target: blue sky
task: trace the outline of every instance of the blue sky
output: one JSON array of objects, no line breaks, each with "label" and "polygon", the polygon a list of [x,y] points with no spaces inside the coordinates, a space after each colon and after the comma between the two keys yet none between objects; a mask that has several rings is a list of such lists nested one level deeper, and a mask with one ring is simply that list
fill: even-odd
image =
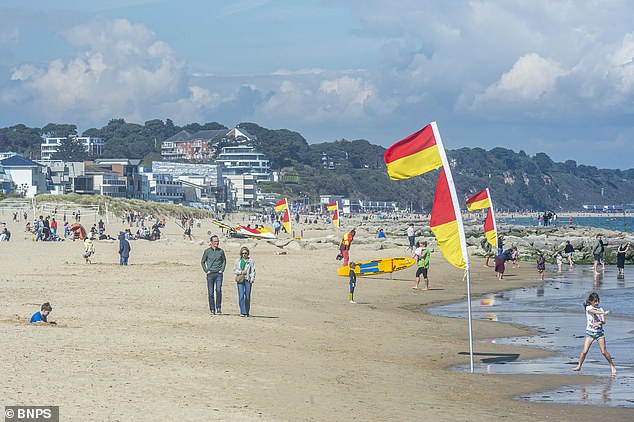
[{"label": "blue sky", "polygon": [[634,1],[531,1],[331,0],[234,0],[107,0],[3,0],[0,4],[0,127],[21,123],[41,127],[50,122],[75,123],[80,130],[104,126],[113,117],[140,124],[152,118],[171,119],[177,124],[217,121],[230,127],[247,120],[272,129],[285,128],[300,132],[311,143],[342,139],[364,139],[386,147],[436,119],[446,148],[499,146],[533,154],[544,151],[556,161],[575,160],[580,164],[622,169],[634,167],[634,26]]}]

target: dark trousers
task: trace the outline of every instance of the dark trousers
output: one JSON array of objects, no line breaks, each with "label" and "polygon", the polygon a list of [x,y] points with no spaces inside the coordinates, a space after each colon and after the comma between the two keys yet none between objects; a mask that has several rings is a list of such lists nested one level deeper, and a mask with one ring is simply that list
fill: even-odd
[{"label": "dark trousers", "polygon": [[[218,272],[211,272],[207,274],[207,280],[208,296],[210,313],[211,312],[215,313],[216,311],[221,312],[222,292],[222,288],[223,274]],[[214,299],[214,289],[215,291],[215,302]]]}]

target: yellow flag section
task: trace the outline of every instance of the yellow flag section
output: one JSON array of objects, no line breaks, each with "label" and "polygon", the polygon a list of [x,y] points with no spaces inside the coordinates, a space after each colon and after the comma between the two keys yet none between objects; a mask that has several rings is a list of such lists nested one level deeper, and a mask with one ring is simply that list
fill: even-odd
[{"label": "yellow flag section", "polygon": [[477,193],[466,200],[466,204],[468,211],[474,211],[483,209],[490,208],[491,205],[488,187],[480,192]]},{"label": "yellow flag section", "polygon": [[[357,276],[367,276],[388,273],[390,273],[411,267],[415,262],[414,258],[408,257],[396,257],[394,258],[384,258],[375,260],[359,262],[357,263],[354,271]],[[346,266],[338,268],[338,276],[349,276],[350,270],[350,266]]]},{"label": "yellow flag section", "polygon": [[432,170],[439,168],[443,165],[436,138],[434,133],[436,126],[434,122],[417,132],[396,143],[386,150],[384,154],[384,158],[390,178],[394,180],[405,179],[420,175]]},{"label": "yellow flag section", "polygon": [[338,203],[339,202],[335,201],[334,202],[327,204],[326,205],[327,210],[330,211],[337,210],[338,208]]},{"label": "yellow flag section", "polygon": [[484,224],[484,230],[487,241],[494,247],[497,248],[497,232],[495,222],[493,215],[492,208],[489,208]]},{"label": "yellow flag section", "polygon": [[287,209],[285,209],[285,211],[282,222],[282,224],[289,235],[290,233],[291,235],[291,224],[289,212],[287,207]]},{"label": "yellow flag section", "polygon": [[287,200],[288,199],[284,198],[276,203],[274,206],[274,208],[275,212],[279,212],[288,209]]},{"label": "yellow flag section", "polygon": [[462,224],[459,224],[458,218],[460,214],[456,212],[455,204],[457,200],[452,193],[444,167],[442,167],[436,187],[430,222],[430,227],[437,241],[439,247],[447,261],[459,268],[466,269],[466,265],[465,258],[466,254],[463,250],[463,245],[461,239],[461,229]]}]

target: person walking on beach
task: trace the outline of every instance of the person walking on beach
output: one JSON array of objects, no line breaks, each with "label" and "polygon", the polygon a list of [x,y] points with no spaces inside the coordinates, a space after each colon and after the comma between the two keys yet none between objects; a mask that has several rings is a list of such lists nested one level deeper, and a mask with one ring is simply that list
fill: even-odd
[{"label": "person walking on beach", "polygon": [[561,254],[561,252],[557,252],[556,257],[556,262],[558,271],[556,272],[560,273],[562,272],[563,258],[563,257]]},{"label": "person walking on beach", "polygon": [[536,257],[536,262],[537,270],[540,276],[542,281],[544,280],[545,264],[545,259],[542,253],[541,253]]},{"label": "person walking on beach", "polygon": [[409,243],[409,248],[410,252],[414,252],[415,240],[415,231],[413,223],[410,223],[407,229],[407,235]]},{"label": "person walking on beach", "polygon": [[597,293],[593,292],[588,297],[584,304],[586,312],[586,318],[587,322],[583,349],[580,355],[578,363],[576,367],[571,370],[576,371],[580,371],[590,347],[595,339],[599,345],[601,352],[608,362],[613,376],[617,373],[616,368],[609,353],[606,348],[604,330],[605,316],[610,313],[599,306],[600,299]]},{"label": "person walking on beach", "polygon": [[356,272],[355,274],[356,263],[354,262],[350,262],[349,267],[350,268],[349,275],[350,279],[349,280],[349,301],[351,304],[355,304],[354,297],[354,292],[356,285]]},{"label": "person walking on beach", "polygon": [[565,246],[564,251],[564,252],[568,259],[568,262],[570,266],[570,268],[572,268],[574,263],[573,259],[572,259],[574,251],[574,248],[568,239]]},{"label": "person walking on beach", "polygon": [[490,259],[493,255],[492,250],[492,246],[485,237],[484,237],[480,244],[484,252],[483,252],[485,260],[484,267],[489,267],[489,261]]},{"label": "person walking on beach", "polygon": [[617,266],[618,272],[617,277],[620,278],[624,278],[624,269],[626,254],[630,247],[630,243],[621,243],[617,250]]},{"label": "person walking on beach", "polygon": [[120,266],[127,266],[131,250],[130,242],[126,238],[126,232],[120,232],[119,237],[119,248],[120,262]]},{"label": "person walking on beach", "polygon": [[413,257],[416,259],[417,266],[416,279],[416,284],[411,289],[418,290],[421,276],[421,274],[425,281],[425,288],[421,290],[429,290],[429,283],[428,272],[430,264],[430,251],[427,245],[428,245],[426,241],[421,242],[423,243],[416,242],[417,247]]},{"label": "person walking on beach", "polygon": [[593,247],[592,251],[594,259],[593,269],[594,271],[594,275],[596,276],[599,274],[597,268],[600,262],[602,266],[602,270],[604,270],[604,261],[603,259],[605,248],[606,243],[603,242],[602,234],[596,234],[596,241]]},{"label": "person walking on beach", "polygon": [[95,252],[93,240],[93,235],[91,232],[84,240],[84,253],[82,256],[84,257],[87,264],[91,264],[91,262],[90,258]]},{"label": "person walking on beach", "polygon": [[342,266],[347,266],[349,262],[349,251],[356,232],[354,229],[349,232],[344,234],[340,244],[340,251],[343,256]]},{"label": "person walking on beach", "polygon": [[[222,300],[222,287],[223,275],[226,265],[226,259],[225,252],[219,246],[219,239],[217,235],[212,235],[209,242],[210,247],[205,250],[202,256],[201,261],[202,268],[206,275],[210,315],[222,314],[221,308]],[[215,291],[215,301],[214,298],[214,289]]]},{"label": "person walking on beach", "polygon": [[250,308],[252,284],[254,283],[256,274],[255,267],[255,261],[250,256],[250,250],[244,246],[240,248],[240,255],[234,263],[233,270],[236,277],[237,290],[238,294],[238,301],[241,317],[248,317],[250,314]]}]

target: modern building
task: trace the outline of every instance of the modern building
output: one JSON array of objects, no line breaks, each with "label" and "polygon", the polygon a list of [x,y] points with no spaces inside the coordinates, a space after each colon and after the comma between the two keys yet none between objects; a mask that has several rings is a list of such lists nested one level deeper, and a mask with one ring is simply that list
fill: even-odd
[{"label": "modern building", "polygon": [[5,175],[10,176],[14,187],[14,192],[25,197],[32,197],[38,194],[47,192],[47,171],[45,166],[28,159],[20,155],[15,155],[0,161],[0,167]]},{"label": "modern building", "polygon": [[265,154],[257,152],[253,146],[245,145],[223,147],[221,151],[216,159],[216,163],[223,166],[223,176],[249,174],[255,176],[257,182],[261,180],[266,181],[271,180],[270,162]]},{"label": "modern building", "polygon": [[142,170],[140,166],[141,159],[96,159],[93,167],[101,168],[104,172],[111,172],[120,177],[126,178],[126,198],[145,200],[149,200],[150,189],[148,176]]},{"label": "modern building", "polygon": [[51,193],[62,194],[71,193],[75,191],[75,180],[80,176],[84,175],[85,170],[85,166],[84,162],[65,162],[56,160],[56,161],[47,162],[49,183],[49,189]]},{"label": "modern building", "polygon": [[154,161],[152,165],[152,174],[150,184],[151,193],[153,197],[175,202],[197,202],[215,208],[216,204],[227,202],[227,190],[223,178],[222,167],[216,164],[197,164],[161,161]]},{"label": "modern building", "polygon": [[161,154],[164,160],[168,161],[189,160],[197,160],[204,161],[212,159],[217,153],[216,148],[218,144],[225,142],[240,143],[249,142],[255,140],[256,138],[243,129],[237,128],[229,130],[225,129],[215,130],[205,130],[194,133],[184,130],[178,133],[164,141],[161,146]]},{"label": "modern building", "polygon": [[104,142],[102,138],[94,137],[79,137],[70,135],[70,137],[51,137],[45,138],[45,142],[41,144],[41,160],[46,161],[50,161],[53,155],[57,152],[63,141],[67,140],[69,138],[73,139],[81,143],[84,147],[88,155],[92,157],[98,157],[103,154],[104,146]]}]

